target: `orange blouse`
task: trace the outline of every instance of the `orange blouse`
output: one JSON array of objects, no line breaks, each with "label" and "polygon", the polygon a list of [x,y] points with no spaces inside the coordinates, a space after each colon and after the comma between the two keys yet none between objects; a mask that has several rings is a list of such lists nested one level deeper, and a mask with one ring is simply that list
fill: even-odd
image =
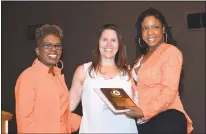
[{"label": "orange blouse", "polygon": [[81,117],[77,115],[70,112],[69,109],[69,93],[65,82],[64,75],[61,74],[61,70],[55,67],[54,72],[55,76],[52,75],[52,73],[48,73],[49,68],[36,59],[31,67],[27,68],[26,70],[22,72],[17,81],[15,89],[16,109],[16,116],[18,131],[18,133],[70,133],[73,131],[77,131],[80,125]]},{"label": "orange blouse", "polygon": [[138,91],[138,104],[141,109],[142,109],[144,116],[141,120],[146,120],[151,118],[163,111],[169,109],[176,109],[184,113],[187,119],[188,123],[188,133],[190,133],[193,129],[191,120],[184,110],[183,106],[180,99],[178,89],[180,76],[182,67],[183,57],[181,51],[174,46],[169,44],[164,43],[159,47],[155,50],[155,51],[140,68],[137,75],[137,86],[135,85],[133,80],[133,89]]}]

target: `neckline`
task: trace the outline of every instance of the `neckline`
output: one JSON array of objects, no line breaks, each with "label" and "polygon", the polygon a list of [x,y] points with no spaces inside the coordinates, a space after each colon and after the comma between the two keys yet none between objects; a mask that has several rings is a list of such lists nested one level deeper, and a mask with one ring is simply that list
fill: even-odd
[{"label": "neckline", "polygon": [[142,60],[144,59],[144,55],[141,56],[140,66],[145,66],[145,64],[147,64],[149,60],[150,60],[155,56],[152,56],[156,54],[154,53],[157,53],[164,44],[164,43],[165,42],[161,43],[159,47],[157,47],[155,51],[141,64]]},{"label": "neckline", "polygon": [[[49,74],[49,75],[52,73],[49,73],[50,68],[41,62],[36,58],[33,63],[32,66],[36,68],[43,73]],[[55,76],[59,74],[61,74],[61,70],[58,68],[54,66],[53,68],[53,72],[55,75]]]},{"label": "neckline", "polygon": [[97,77],[98,77],[104,80],[109,80],[114,79],[119,76],[120,76],[121,72],[120,70],[119,72],[112,77],[108,77],[108,78],[105,77],[99,73],[97,73]]}]

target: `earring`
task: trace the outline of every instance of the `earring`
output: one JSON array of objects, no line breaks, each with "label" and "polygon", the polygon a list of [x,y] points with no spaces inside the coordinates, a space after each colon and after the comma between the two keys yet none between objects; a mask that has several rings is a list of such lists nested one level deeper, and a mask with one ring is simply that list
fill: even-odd
[{"label": "earring", "polygon": [[[167,33],[165,32],[165,28],[163,28],[163,41],[167,43]],[[164,35],[165,33],[165,37],[164,39]]]},{"label": "earring", "polygon": [[[163,34],[163,41],[167,43],[167,33],[165,31]],[[165,36],[165,37],[164,38],[164,36]]]},{"label": "earring", "polygon": [[[61,64],[61,68],[60,69],[62,70],[64,66],[63,62],[60,60],[59,61]],[[58,63],[56,65],[58,68]]]},{"label": "earring", "polygon": [[141,48],[142,47],[143,47],[141,44],[141,40],[140,42],[141,39],[139,37],[138,42]]}]

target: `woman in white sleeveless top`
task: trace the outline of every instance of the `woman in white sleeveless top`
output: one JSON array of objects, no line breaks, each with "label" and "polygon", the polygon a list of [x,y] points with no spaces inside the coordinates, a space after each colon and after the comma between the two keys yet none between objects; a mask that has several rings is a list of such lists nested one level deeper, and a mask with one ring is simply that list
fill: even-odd
[{"label": "woman in white sleeveless top", "polygon": [[94,88],[123,88],[128,94],[133,99],[132,93],[131,82],[129,74],[128,65],[125,49],[118,27],[112,24],[105,24],[100,30],[97,47],[93,52],[93,61],[79,66],[76,70],[73,78],[72,85],[70,91],[70,107],[71,111],[75,110],[81,99],[82,105],[83,115],[80,127],[79,133],[138,133],[136,125],[135,120],[129,117],[124,114],[114,114],[109,108],[97,94],[94,90]]}]

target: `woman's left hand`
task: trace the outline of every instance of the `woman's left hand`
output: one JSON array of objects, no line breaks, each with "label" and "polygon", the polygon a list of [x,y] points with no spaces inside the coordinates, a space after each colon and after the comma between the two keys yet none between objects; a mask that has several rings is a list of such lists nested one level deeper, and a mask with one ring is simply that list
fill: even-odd
[{"label": "woman's left hand", "polygon": [[127,107],[132,111],[125,112],[126,115],[130,117],[134,118],[134,117],[139,119],[140,118],[144,117],[144,115],[141,109],[137,106],[135,107]]}]

